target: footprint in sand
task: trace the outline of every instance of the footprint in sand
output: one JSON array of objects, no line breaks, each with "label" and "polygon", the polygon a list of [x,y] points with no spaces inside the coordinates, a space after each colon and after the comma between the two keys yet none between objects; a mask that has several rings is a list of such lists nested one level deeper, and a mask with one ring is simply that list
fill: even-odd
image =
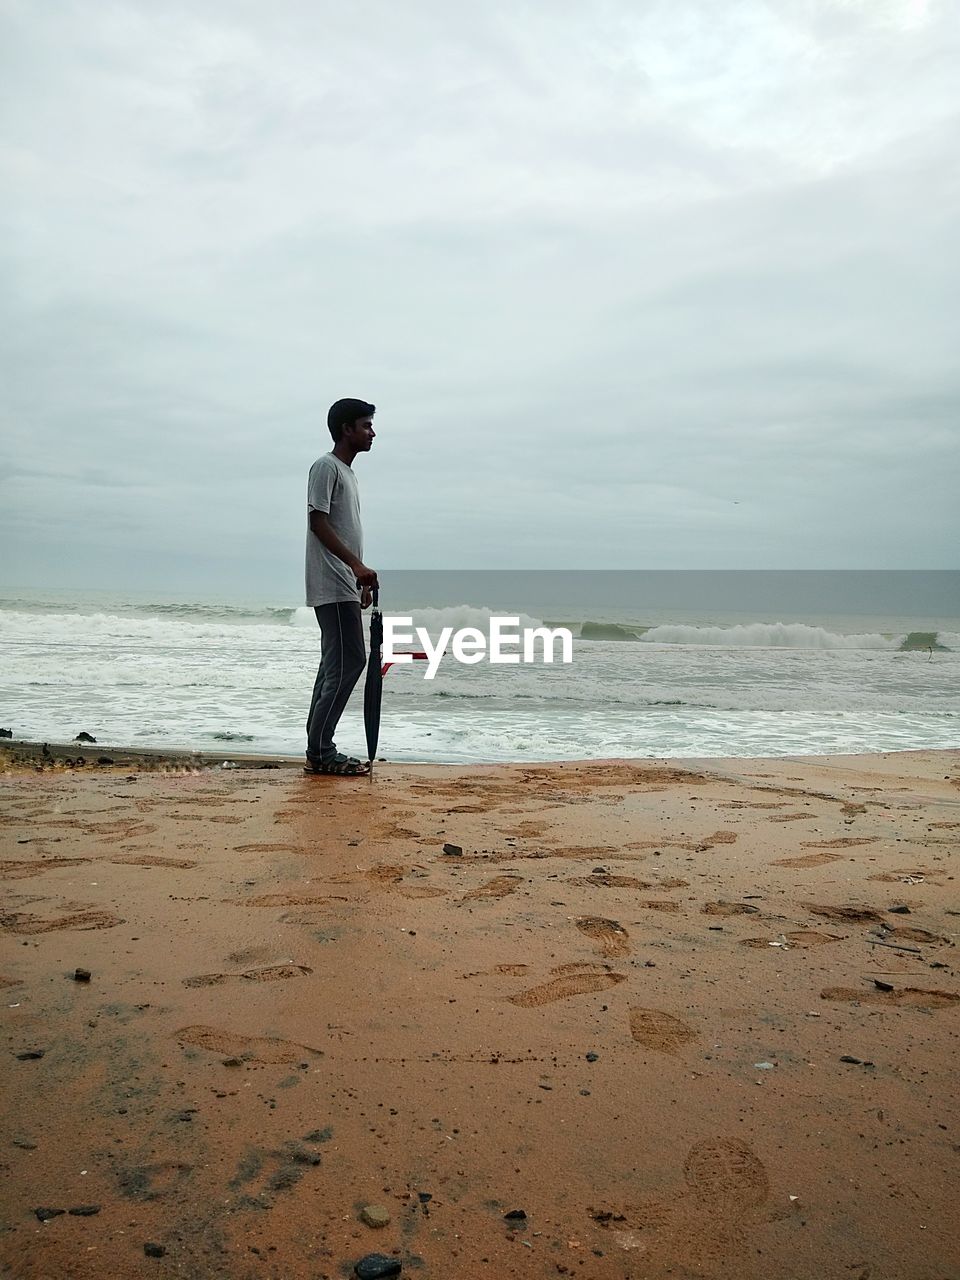
[{"label": "footprint in sand", "polygon": [[53,919],[45,919],[25,913],[11,913],[0,916],[0,928],[12,933],[28,935],[70,930],[95,930],[111,928],[123,923],[123,919],[107,911],[90,910],[77,912]]},{"label": "footprint in sand", "polygon": [[783,823],[801,820],[813,816],[808,813],[793,813],[782,815],[774,815],[767,819],[771,822]]},{"label": "footprint in sand", "polygon": [[312,1047],[273,1037],[249,1037],[202,1025],[193,1025],[179,1029],[174,1035],[182,1048],[195,1048],[256,1063],[273,1064],[299,1062],[309,1055],[318,1057],[323,1056],[322,1051]]},{"label": "footprint in sand", "polygon": [[8,860],[0,861],[0,878],[9,879],[28,878],[48,870],[60,867],[82,864],[91,861],[87,858],[51,857],[38,860]]},{"label": "footprint in sand", "polygon": [[717,807],[732,809],[755,809],[759,810],[770,809],[776,809],[785,807],[786,801],[773,801],[755,802],[736,800],[731,801],[724,801],[718,802]]},{"label": "footprint in sand", "polygon": [[248,898],[221,900],[226,905],[267,907],[276,906],[324,905],[336,900],[329,895],[320,895],[301,893],[272,893]]},{"label": "footprint in sand", "polygon": [[591,940],[595,943],[600,954],[608,958],[624,956],[630,953],[629,935],[624,927],[614,920],[591,916],[583,916],[575,921],[576,927]]},{"label": "footprint in sand", "polygon": [[588,962],[579,961],[575,962],[567,962],[553,967],[548,971],[554,976],[564,976],[572,974],[595,973],[599,970],[607,971],[609,966],[601,965],[597,962]]},{"label": "footprint in sand", "polygon": [[699,1142],[690,1151],[684,1164],[684,1179],[694,1196],[716,1208],[721,1204],[735,1214],[758,1208],[769,1198],[769,1181],[765,1167],[747,1144],[735,1138],[715,1138]]},{"label": "footprint in sand", "polygon": [[250,843],[234,847],[234,851],[243,853],[248,852],[281,853],[302,853],[308,851],[305,846],[289,843]]},{"label": "footprint in sand", "polygon": [[738,833],[727,829],[721,829],[703,837],[700,845],[733,844],[738,840]]},{"label": "footprint in sand", "polygon": [[837,906],[832,906],[825,904],[803,903],[804,908],[823,918],[836,921],[840,923],[878,923],[882,922],[882,916],[872,908],[858,904],[852,904]]},{"label": "footprint in sand", "polygon": [[899,1007],[906,1007],[928,1010],[955,1006],[960,1000],[960,994],[941,990],[932,990],[908,987],[890,991],[871,990],[840,987],[828,987],[821,990],[821,999],[833,1001],[863,1003]]},{"label": "footprint in sand", "polygon": [[670,913],[678,913],[680,910],[680,904],[673,900],[640,900],[635,905],[646,909]]},{"label": "footprint in sand", "polygon": [[604,971],[577,973],[559,977],[507,998],[512,1003],[521,1007],[532,1008],[579,995],[595,993],[609,988],[625,980],[626,975]]},{"label": "footprint in sand", "polygon": [[915,926],[893,926],[886,924],[885,929],[885,936],[896,941],[901,939],[925,943],[929,945],[949,943],[949,939],[945,937]]},{"label": "footprint in sand", "polygon": [[770,1190],[767,1171],[753,1150],[740,1139],[719,1137],[699,1141],[689,1152],[682,1170],[686,1189],[672,1200],[651,1200],[628,1212],[623,1219],[631,1229],[616,1231],[613,1236],[622,1249],[643,1249],[644,1274],[657,1274],[678,1268],[698,1274],[712,1274],[725,1263],[750,1251],[757,1229],[790,1211],[768,1209]]},{"label": "footprint in sand", "polygon": [[824,852],[822,853],[805,855],[780,859],[769,863],[773,866],[796,869],[801,869],[828,864],[841,859],[841,855]]},{"label": "footprint in sand", "polygon": [[124,820],[104,823],[84,823],[75,825],[81,825],[85,833],[95,835],[120,835],[128,837],[151,834],[157,830],[156,826],[148,823],[132,822]]},{"label": "footprint in sand", "polygon": [[742,914],[755,914],[759,912],[759,908],[747,903],[725,901],[722,900],[705,904],[701,910],[704,914],[727,917]]},{"label": "footprint in sand", "polygon": [[801,847],[826,849],[847,848],[871,844],[878,841],[880,837],[840,837],[826,841],[801,841]]},{"label": "footprint in sand", "polygon": [[661,1010],[637,1007],[629,1009],[629,1023],[631,1035],[634,1040],[645,1047],[659,1051],[672,1054],[696,1038],[696,1033],[689,1025],[677,1017]]},{"label": "footprint in sand", "polygon": [[466,901],[487,898],[501,898],[515,892],[524,882],[522,877],[510,876],[498,876],[467,892],[459,901]]},{"label": "footprint in sand", "polygon": [[400,896],[409,899],[422,899],[431,898],[448,895],[449,891],[440,887],[423,885],[406,885],[399,888],[398,892]]},{"label": "footprint in sand", "polygon": [[200,987],[218,985],[234,980],[258,982],[269,982],[290,979],[314,972],[309,966],[293,964],[284,964],[249,970],[238,973],[220,973],[201,975],[183,979],[183,985],[189,987]]},{"label": "footprint in sand", "polygon": [[132,865],[148,867],[163,867],[181,869],[193,869],[199,864],[194,860],[169,858],[155,855],[132,856],[111,857],[110,862],[117,865]]},{"label": "footprint in sand", "polygon": [[367,869],[364,873],[365,877],[372,882],[385,884],[396,883],[402,880],[406,870],[405,866],[393,864],[379,864]]}]

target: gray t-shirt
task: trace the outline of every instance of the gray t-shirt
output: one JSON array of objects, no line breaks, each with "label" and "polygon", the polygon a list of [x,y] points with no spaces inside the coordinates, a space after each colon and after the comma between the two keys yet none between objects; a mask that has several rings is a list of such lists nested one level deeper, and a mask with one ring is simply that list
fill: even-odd
[{"label": "gray t-shirt", "polygon": [[305,560],[306,604],[310,607],[344,601],[359,601],[360,595],[352,572],[345,562],[328,550],[309,527],[309,512],[314,510],[328,514],[330,525],[347,548],[362,560],[362,533],[357,479],[352,469],[329,452],[313,463],[309,474],[307,494],[308,521]]}]

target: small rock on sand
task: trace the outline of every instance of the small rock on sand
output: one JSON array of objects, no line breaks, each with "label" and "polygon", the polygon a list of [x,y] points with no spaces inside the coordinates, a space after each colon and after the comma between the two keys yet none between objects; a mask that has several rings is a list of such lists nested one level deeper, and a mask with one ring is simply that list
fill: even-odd
[{"label": "small rock on sand", "polygon": [[355,1274],[361,1280],[377,1280],[381,1277],[395,1276],[401,1273],[402,1265],[399,1259],[378,1253],[374,1253],[365,1256],[356,1263],[354,1268]]},{"label": "small rock on sand", "polygon": [[361,1209],[360,1216],[362,1221],[368,1226],[374,1228],[381,1228],[387,1226],[391,1220],[391,1215],[385,1206],[378,1204],[367,1204]]}]

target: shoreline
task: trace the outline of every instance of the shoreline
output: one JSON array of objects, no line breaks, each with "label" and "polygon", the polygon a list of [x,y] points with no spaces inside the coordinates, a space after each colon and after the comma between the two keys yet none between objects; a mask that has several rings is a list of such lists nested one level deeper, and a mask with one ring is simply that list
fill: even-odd
[{"label": "shoreline", "polygon": [[[191,749],[116,747],[99,743],[49,742],[0,738],[0,768],[34,765],[38,762],[67,767],[81,759],[83,767],[108,768],[108,764],[99,764],[100,757],[110,756],[110,763],[118,766],[139,764],[144,768],[161,768],[165,763],[186,767],[201,765],[214,768],[228,760],[234,768],[250,770],[300,769],[304,758],[300,755],[238,751],[234,752]],[[894,751],[852,752],[743,756],[710,756],[588,757],[563,759],[457,762],[376,760],[377,768],[416,768],[444,770],[558,768],[573,766],[632,765],[668,765],[692,770],[726,772],[724,766],[733,767],[761,761],[807,763],[919,757],[942,757],[946,764],[960,753],[958,747],[910,748]]]},{"label": "shoreline", "polygon": [[[377,1251],[400,1259],[405,1276],[622,1279],[626,1276],[817,1280],[828,1274],[935,1280],[958,1269],[960,1247],[952,1196],[960,1118],[953,1076],[960,1035],[957,862],[960,845],[960,751],[753,759],[575,761],[506,765],[380,765],[371,779],[304,778],[296,761],[198,767],[197,758],[63,743],[48,764],[39,745],[3,741],[0,759],[0,975],[7,1079],[1,1117],[9,1136],[0,1222],[0,1275],[105,1280],[185,1274],[230,1280],[346,1280],[358,1258]],[[112,755],[112,766],[63,764],[85,753]],[[377,1230],[360,1211],[382,1205],[390,1222]]]}]

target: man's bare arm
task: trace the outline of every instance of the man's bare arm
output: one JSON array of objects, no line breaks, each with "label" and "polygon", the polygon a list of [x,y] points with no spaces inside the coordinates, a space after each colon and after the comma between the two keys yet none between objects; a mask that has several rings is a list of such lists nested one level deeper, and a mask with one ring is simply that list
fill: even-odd
[{"label": "man's bare arm", "polygon": [[330,525],[327,513],[312,510],[309,514],[309,524],[311,532],[316,535],[327,549],[338,558],[345,562],[354,575],[359,587],[372,589],[378,586],[377,573],[365,565],[348,549]]}]

